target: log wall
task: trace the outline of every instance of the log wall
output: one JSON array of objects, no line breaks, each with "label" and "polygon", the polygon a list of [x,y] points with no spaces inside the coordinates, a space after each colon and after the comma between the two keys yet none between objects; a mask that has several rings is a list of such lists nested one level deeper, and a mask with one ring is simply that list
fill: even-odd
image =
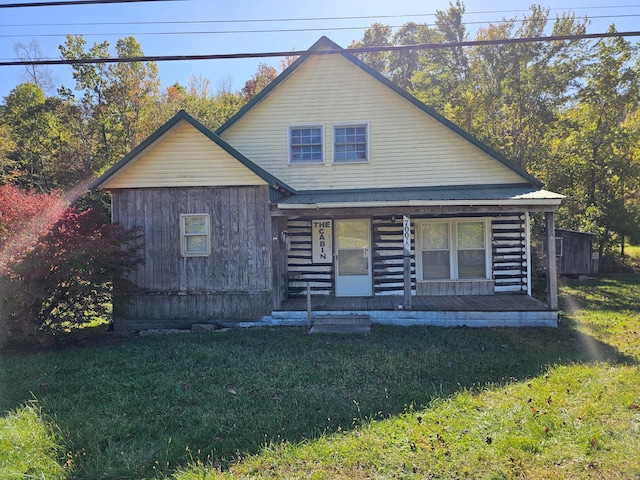
[{"label": "log wall", "polygon": [[[492,282],[485,282],[475,288],[449,288],[450,294],[456,295],[461,294],[527,293],[527,263],[525,218],[524,214],[484,214],[480,216],[491,218],[492,264]],[[288,253],[288,295],[293,296],[304,295],[309,282],[313,294],[334,295],[334,263],[312,264],[311,218],[299,218],[294,220],[289,220],[287,226],[290,238],[290,247]],[[404,290],[403,267],[402,215],[372,216],[373,276],[374,295],[402,295]],[[411,215],[412,227],[412,261],[411,265],[412,293],[417,294],[435,294],[434,287],[422,287],[416,293],[415,246],[415,235],[414,220],[436,217],[427,215]],[[469,217],[474,216],[466,213],[459,216]]]}]

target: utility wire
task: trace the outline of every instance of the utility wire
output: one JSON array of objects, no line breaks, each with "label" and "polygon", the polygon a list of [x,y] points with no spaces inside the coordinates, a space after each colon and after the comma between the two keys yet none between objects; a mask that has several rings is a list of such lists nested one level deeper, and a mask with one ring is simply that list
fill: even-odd
[{"label": "utility wire", "polygon": [[0,4],[0,9],[14,8],[35,7],[63,6],[78,5],[89,5],[106,4],[129,3],[151,2],[158,1],[188,1],[186,0],[73,0],[71,1],[60,1],[38,2],[20,3]]},{"label": "utility wire", "polygon": [[70,65],[91,64],[148,62],[169,61],[257,58],[303,56],[338,54],[354,54],[386,51],[391,52],[411,50],[421,50],[492,45],[514,44],[559,41],[573,41],[589,39],[599,39],[606,38],[640,36],[640,31],[629,31],[625,32],[615,32],[569,35],[561,35],[542,37],[530,37],[492,40],[478,40],[446,43],[442,44],[426,43],[396,46],[375,46],[346,49],[326,50],[314,50],[249,53],[221,54],[193,55],[172,55],[144,56],[121,58],[92,58],[49,60],[8,61],[0,62],[0,66]]},{"label": "utility wire", "polygon": [[[304,28],[276,29],[238,30],[227,30],[209,31],[205,30],[177,31],[155,31],[125,32],[115,33],[111,32],[93,33],[76,33],[70,35],[88,36],[106,36],[129,35],[135,36],[158,35],[216,35],[239,34],[274,33],[328,31],[361,30],[366,30],[372,26],[368,25],[366,26],[326,27]],[[0,38],[43,37],[65,37],[70,34],[64,33],[43,33],[41,34],[1,34]],[[627,14],[629,15],[601,16],[597,16],[589,17],[589,19],[615,18],[621,18],[640,17],[640,14]],[[512,20],[500,20],[489,22],[493,24],[508,23]],[[466,25],[484,24],[488,22],[480,21],[475,22],[465,22]],[[400,28],[402,25],[390,25],[389,28]]]},{"label": "utility wire", "polygon": [[[416,13],[414,14],[378,15],[356,16],[328,17],[277,18],[257,19],[200,20],[168,21],[140,21],[118,22],[85,22],[63,23],[40,23],[18,24],[8,24],[0,25],[2,27],[24,27],[79,26],[125,25],[149,25],[188,24],[216,24],[239,23],[261,23],[284,22],[330,21],[378,19],[389,18],[405,18],[428,17],[435,17],[437,13]],[[549,8],[548,11],[562,11],[573,12],[580,10],[612,9],[623,8],[628,9],[640,7],[640,5],[614,5],[610,6],[564,7]],[[490,10],[486,11],[465,12],[465,15],[498,14],[517,13],[526,14],[530,11],[516,10]],[[611,16],[590,17],[588,18],[607,18]]]}]

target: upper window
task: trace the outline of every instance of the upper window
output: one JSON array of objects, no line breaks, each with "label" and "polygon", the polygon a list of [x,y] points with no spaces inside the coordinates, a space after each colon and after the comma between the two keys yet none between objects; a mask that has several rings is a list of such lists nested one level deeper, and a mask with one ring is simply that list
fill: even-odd
[{"label": "upper window", "polygon": [[296,164],[323,163],[323,138],[321,126],[295,126],[289,128],[289,163]]},{"label": "upper window", "polygon": [[368,162],[368,129],[366,124],[359,125],[336,125],[333,130],[334,136],[334,154],[333,163]]},{"label": "upper window", "polygon": [[210,220],[208,214],[186,214],[180,216],[181,242],[181,252],[183,256],[208,256],[210,253]]},{"label": "upper window", "polygon": [[487,221],[473,219],[456,221],[427,221],[420,224],[420,249],[417,260],[422,280],[445,280],[484,279],[488,278],[490,261],[487,236]]}]

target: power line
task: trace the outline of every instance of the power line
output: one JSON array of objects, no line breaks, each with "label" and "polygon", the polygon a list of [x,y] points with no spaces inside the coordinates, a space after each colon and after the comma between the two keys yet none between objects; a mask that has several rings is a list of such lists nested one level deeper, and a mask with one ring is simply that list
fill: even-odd
[{"label": "power line", "polygon": [[[325,27],[303,28],[277,29],[226,30],[211,31],[206,30],[174,31],[154,31],[126,32],[76,33],[71,35],[76,35],[88,37],[93,36],[107,36],[130,35],[135,36],[158,35],[222,35],[235,34],[278,33],[308,32],[321,31],[366,30],[372,26],[367,25],[365,26]],[[6,34],[0,35],[0,38],[43,37],[65,37],[70,34],[64,33],[43,33],[39,34]],[[591,19],[614,18],[623,18],[640,17],[640,14],[629,14],[627,15],[616,15],[598,16],[588,17]],[[512,20],[491,21],[491,24],[508,23]],[[476,22],[465,22],[465,25],[483,24],[487,22],[478,21]],[[389,28],[398,28],[403,27],[400,25],[390,25]]]},{"label": "power line", "polygon": [[[119,22],[89,22],[55,23],[10,24],[0,25],[2,27],[29,27],[72,26],[92,26],[115,25],[160,25],[183,24],[212,24],[257,23],[290,22],[357,20],[392,18],[402,18],[435,17],[437,13],[415,13],[413,14],[377,15],[355,16],[327,17],[276,18],[256,19],[199,20],[173,21],[141,21]],[[571,7],[565,8],[561,7],[549,8],[548,11],[562,11],[573,12],[579,10],[585,10],[610,9],[623,8],[627,9],[640,7],[640,5],[619,5],[605,6]],[[520,13],[524,14],[530,12],[521,10],[490,10],[486,11],[465,12],[465,15],[480,15],[493,14]],[[605,18],[621,16],[622,15],[608,15],[588,18]],[[476,22],[464,22],[467,23],[478,23]]]},{"label": "power line", "polygon": [[630,31],[569,35],[561,35],[542,37],[531,37],[491,40],[478,40],[447,43],[443,44],[425,43],[411,45],[391,46],[376,46],[352,48],[353,49],[288,51],[272,52],[224,54],[190,55],[171,55],[145,56],[121,58],[96,58],[45,60],[11,61],[0,62],[0,66],[70,65],[91,64],[148,62],[169,61],[202,60],[211,60],[278,57],[305,56],[336,54],[353,54],[389,51],[390,52],[412,50],[420,50],[510,44],[562,41],[573,41],[577,40],[640,36],[640,31]]},{"label": "power line", "polygon": [[160,1],[188,1],[186,0],[71,0],[67,1],[60,1],[38,2],[22,3],[0,4],[0,9],[13,8],[36,7],[63,6],[78,5],[114,4],[121,3],[134,3]]}]

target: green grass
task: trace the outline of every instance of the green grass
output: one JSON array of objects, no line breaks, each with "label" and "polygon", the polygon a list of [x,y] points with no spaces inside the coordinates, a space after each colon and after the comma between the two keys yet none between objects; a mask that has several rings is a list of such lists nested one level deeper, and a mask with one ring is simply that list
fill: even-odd
[{"label": "green grass", "polygon": [[179,480],[233,476],[344,478],[423,478],[637,478],[640,473],[640,387],[638,340],[640,313],[640,277],[629,275],[563,286],[563,321],[558,329],[456,329],[375,327],[370,336],[309,336],[301,329],[256,329],[207,334],[184,334],[119,338],[110,336],[98,342],[83,333],[84,345],[43,352],[4,353],[0,358],[0,412],[14,412],[35,397],[43,424],[57,426],[56,440],[65,450],[46,450],[40,454],[63,465],[67,478],[162,478],[173,474]]},{"label": "green grass", "polygon": [[37,478],[52,480],[65,478],[63,452],[61,448],[53,426],[47,424],[43,419],[39,408],[33,404],[28,404],[0,419],[0,476],[3,480]]}]

